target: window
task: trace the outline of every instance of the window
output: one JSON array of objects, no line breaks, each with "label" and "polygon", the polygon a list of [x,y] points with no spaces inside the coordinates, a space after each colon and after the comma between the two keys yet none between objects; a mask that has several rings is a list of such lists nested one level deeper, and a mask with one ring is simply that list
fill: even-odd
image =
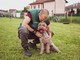
[{"label": "window", "polygon": [[37,6],[34,6],[34,10],[36,7]]},{"label": "window", "polygon": [[40,5],[38,5],[38,8],[40,8]]}]

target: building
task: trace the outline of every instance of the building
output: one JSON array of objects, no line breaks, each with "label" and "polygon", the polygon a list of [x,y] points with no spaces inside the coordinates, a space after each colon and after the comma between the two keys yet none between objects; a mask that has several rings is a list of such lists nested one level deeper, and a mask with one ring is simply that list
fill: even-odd
[{"label": "building", "polygon": [[9,9],[9,12],[10,16],[15,17],[16,17],[16,9]]},{"label": "building", "polygon": [[65,7],[67,13],[68,12],[69,13],[73,8],[75,15],[77,13],[77,9],[80,9],[80,3],[76,3]]},{"label": "building", "polygon": [[55,14],[57,15],[61,15],[65,14],[65,3],[67,3],[67,1],[65,0],[36,0],[35,2],[31,3],[30,4],[30,10],[33,9],[43,9],[43,8],[48,10],[50,15],[51,16]]},{"label": "building", "polygon": [[7,17],[9,14],[7,10],[0,10],[0,17]]}]

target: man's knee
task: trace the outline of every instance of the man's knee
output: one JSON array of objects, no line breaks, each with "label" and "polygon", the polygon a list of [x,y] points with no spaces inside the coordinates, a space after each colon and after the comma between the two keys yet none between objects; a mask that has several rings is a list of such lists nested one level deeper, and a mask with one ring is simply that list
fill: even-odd
[{"label": "man's knee", "polygon": [[22,27],[18,29],[19,33],[29,33],[28,29],[26,27]]},{"label": "man's knee", "polygon": [[27,28],[22,27],[18,29],[18,35],[19,39],[22,35],[26,35],[26,38],[28,36],[29,32],[27,29]]}]

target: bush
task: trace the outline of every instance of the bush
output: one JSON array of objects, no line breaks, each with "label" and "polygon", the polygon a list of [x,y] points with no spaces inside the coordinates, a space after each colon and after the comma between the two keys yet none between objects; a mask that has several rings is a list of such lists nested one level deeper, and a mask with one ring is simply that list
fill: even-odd
[{"label": "bush", "polygon": [[53,19],[53,16],[49,16],[50,21],[54,20]]}]

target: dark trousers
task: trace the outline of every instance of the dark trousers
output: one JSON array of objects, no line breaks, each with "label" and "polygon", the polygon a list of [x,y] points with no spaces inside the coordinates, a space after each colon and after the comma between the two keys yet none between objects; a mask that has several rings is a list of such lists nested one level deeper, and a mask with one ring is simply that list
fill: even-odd
[{"label": "dark trousers", "polygon": [[35,44],[39,43],[39,38],[33,33],[29,31],[28,30],[26,27],[20,27],[18,30],[18,36],[21,40],[21,44],[24,49],[28,48],[28,40],[30,39],[34,39],[33,42]]}]

